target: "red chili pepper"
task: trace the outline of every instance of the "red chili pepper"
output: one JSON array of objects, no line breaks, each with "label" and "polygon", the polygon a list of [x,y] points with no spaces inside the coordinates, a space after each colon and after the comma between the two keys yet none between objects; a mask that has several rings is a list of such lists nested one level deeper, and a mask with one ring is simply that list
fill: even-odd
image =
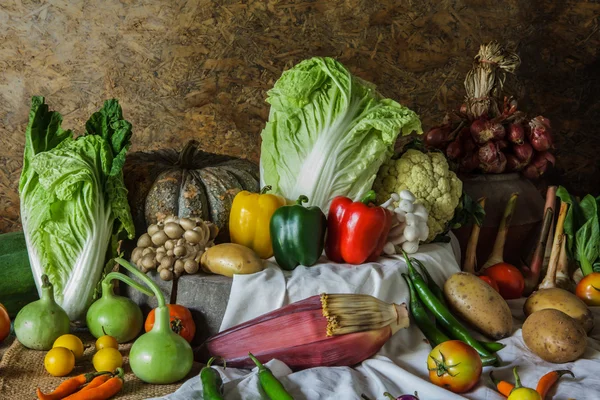
[{"label": "red chili pepper", "polygon": [[328,214],[328,230],[325,250],[328,258],[335,262],[344,262],[352,264],[360,264],[370,261],[375,261],[381,254],[391,227],[393,214],[385,208],[377,206],[368,206],[370,202],[374,201],[376,196],[374,191],[369,191],[365,197],[359,202],[354,202],[347,197],[339,196],[333,199]]}]

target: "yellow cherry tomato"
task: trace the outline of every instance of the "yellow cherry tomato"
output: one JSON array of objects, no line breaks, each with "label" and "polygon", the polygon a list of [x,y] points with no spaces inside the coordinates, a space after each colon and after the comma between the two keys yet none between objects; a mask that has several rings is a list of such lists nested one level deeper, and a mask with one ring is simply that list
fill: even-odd
[{"label": "yellow cherry tomato", "polygon": [[117,368],[122,367],[123,362],[122,357],[120,353],[117,349],[108,347],[100,350],[95,353],[92,360],[93,365],[96,371],[115,371]]},{"label": "yellow cherry tomato", "polygon": [[47,371],[52,375],[57,377],[61,377],[66,375],[70,373],[73,369],[75,365],[75,356],[71,350],[63,347],[53,347],[46,355],[44,361],[44,365]]},{"label": "yellow cherry tomato", "polygon": [[82,341],[76,336],[71,334],[65,334],[56,339],[53,345],[53,348],[58,347],[63,347],[68,349],[72,351],[76,359],[80,359],[83,355],[84,349]]},{"label": "yellow cherry tomato", "polygon": [[103,335],[96,340],[95,347],[96,351],[106,348],[111,348],[118,349],[118,344],[117,340],[113,337],[109,335]]},{"label": "yellow cherry tomato", "polygon": [[537,391],[533,389],[524,387],[518,388],[513,390],[510,394],[507,400],[542,400],[541,397]]}]

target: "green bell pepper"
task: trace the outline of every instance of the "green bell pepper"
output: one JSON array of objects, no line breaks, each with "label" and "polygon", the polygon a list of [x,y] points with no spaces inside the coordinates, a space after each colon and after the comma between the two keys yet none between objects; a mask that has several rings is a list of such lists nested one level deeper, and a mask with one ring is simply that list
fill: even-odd
[{"label": "green bell pepper", "polygon": [[301,204],[308,201],[307,196],[300,196],[295,204],[278,208],[272,216],[270,222],[270,232],[275,259],[281,268],[291,271],[299,265],[312,266],[317,262],[323,252],[327,222],[326,217],[319,207],[305,207]]}]

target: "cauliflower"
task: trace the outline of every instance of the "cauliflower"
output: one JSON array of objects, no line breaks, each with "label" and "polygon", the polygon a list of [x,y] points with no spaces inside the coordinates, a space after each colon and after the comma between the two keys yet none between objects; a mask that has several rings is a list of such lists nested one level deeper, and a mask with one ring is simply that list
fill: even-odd
[{"label": "cauliflower", "polygon": [[415,204],[423,204],[429,213],[427,224],[429,228],[428,242],[432,240],[439,234],[445,231],[447,223],[452,219],[462,193],[462,183],[458,178],[455,173],[449,170],[449,166],[443,154],[439,153],[423,153],[414,149],[409,149],[399,159],[387,161],[380,169],[373,185],[379,199],[389,199],[392,193],[398,193],[403,190],[408,190],[413,193],[416,198]]}]

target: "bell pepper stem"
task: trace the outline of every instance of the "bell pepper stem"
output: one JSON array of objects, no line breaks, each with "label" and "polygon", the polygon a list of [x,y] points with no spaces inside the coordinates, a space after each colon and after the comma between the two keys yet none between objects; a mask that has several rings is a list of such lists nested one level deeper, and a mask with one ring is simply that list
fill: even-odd
[{"label": "bell pepper stem", "polygon": [[367,205],[370,203],[375,202],[376,199],[376,195],[375,191],[371,190],[369,190],[361,200],[361,202]]},{"label": "bell pepper stem", "polygon": [[272,190],[272,186],[268,185],[264,187],[263,187],[260,192],[260,194],[266,194],[267,192]]},{"label": "bell pepper stem", "polygon": [[308,197],[304,195],[301,195],[296,202],[297,205],[302,205],[304,203],[308,202]]},{"label": "bell pepper stem", "polygon": [[125,283],[139,291],[148,296],[154,296],[153,292],[144,286],[136,282],[132,279],[125,275],[118,272],[112,272],[107,274],[102,283],[103,295],[108,291],[112,289],[111,282],[114,278],[115,279],[119,280]]}]

